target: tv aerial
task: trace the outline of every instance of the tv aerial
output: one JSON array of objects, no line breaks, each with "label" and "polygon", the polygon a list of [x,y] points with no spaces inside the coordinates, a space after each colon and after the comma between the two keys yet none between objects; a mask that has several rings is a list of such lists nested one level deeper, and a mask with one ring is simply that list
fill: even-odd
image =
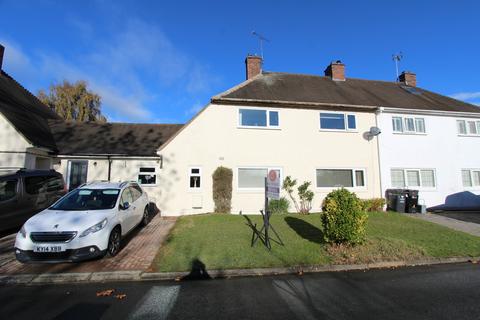
[{"label": "tv aerial", "polygon": [[257,31],[252,31],[252,35],[258,38],[260,47],[260,55],[263,61],[264,58],[263,53],[263,43],[266,42],[270,42],[270,40],[266,38],[262,35],[256,32]]},{"label": "tv aerial", "polygon": [[399,77],[399,63],[403,58],[403,54],[400,50],[400,52],[392,55],[392,60],[396,61],[395,62],[396,70],[396,81],[398,81]]}]

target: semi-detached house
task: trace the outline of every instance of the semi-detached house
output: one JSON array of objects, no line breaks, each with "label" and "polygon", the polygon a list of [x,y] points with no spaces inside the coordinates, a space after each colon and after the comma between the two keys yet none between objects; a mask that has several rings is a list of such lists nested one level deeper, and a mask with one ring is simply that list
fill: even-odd
[{"label": "semi-detached house", "polygon": [[[255,56],[247,56],[246,63],[247,80],[218,95],[185,125],[139,124],[79,124],[60,121],[38,106],[47,117],[40,122],[50,148],[44,151],[51,159],[50,166],[63,173],[71,188],[82,181],[99,180],[137,180],[144,186],[164,215],[178,215],[211,212],[214,208],[212,196],[212,174],[219,165],[233,170],[232,213],[258,213],[263,206],[263,183],[268,170],[277,170],[282,178],[289,175],[301,182],[311,180],[314,193],[313,211],[320,210],[323,198],[334,188],[344,187],[355,192],[362,198],[382,197],[388,188],[411,188],[420,190],[420,198],[427,206],[480,207],[477,194],[480,189],[480,110],[475,106],[419,88],[414,73],[404,72],[398,82],[363,80],[346,77],[345,65],[338,61],[332,63],[326,68],[324,76],[267,72],[262,71],[262,60]],[[28,135],[28,130],[21,126],[31,106],[25,102],[21,109],[15,110],[22,120],[16,126],[5,105],[1,109],[10,136],[1,139],[8,150],[7,140]],[[0,154],[0,167],[10,167],[11,159]],[[20,151],[35,147],[46,148],[31,138],[30,145]],[[12,92],[2,92],[3,102]]]}]

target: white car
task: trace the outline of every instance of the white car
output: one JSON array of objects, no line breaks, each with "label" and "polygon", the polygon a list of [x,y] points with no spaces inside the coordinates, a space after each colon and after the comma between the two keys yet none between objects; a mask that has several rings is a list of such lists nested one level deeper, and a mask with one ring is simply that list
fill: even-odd
[{"label": "white car", "polygon": [[65,195],[50,207],[30,218],[22,227],[16,237],[15,252],[17,260],[23,262],[40,261],[47,262],[80,261],[106,255],[115,256],[121,248],[121,239],[142,222],[145,226],[150,220],[148,196],[140,186],[134,182],[111,183],[107,182],[92,182],[81,186]]}]

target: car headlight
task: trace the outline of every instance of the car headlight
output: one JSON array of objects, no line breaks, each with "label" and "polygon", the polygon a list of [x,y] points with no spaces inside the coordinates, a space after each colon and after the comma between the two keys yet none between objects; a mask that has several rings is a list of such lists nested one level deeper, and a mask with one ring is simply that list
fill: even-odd
[{"label": "car headlight", "polygon": [[23,225],[20,230],[19,232],[23,238],[26,238],[26,233],[25,226]]},{"label": "car headlight", "polygon": [[85,230],[81,233],[79,237],[84,237],[92,233],[94,233],[101,230],[106,226],[107,222],[107,218],[105,218],[105,219],[89,228]]}]

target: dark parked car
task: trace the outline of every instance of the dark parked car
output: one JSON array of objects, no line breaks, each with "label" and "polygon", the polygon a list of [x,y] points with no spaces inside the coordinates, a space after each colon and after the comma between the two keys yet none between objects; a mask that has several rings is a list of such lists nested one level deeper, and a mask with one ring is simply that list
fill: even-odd
[{"label": "dark parked car", "polygon": [[6,172],[0,173],[0,233],[4,233],[8,231],[16,232],[30,217],[51,205],[66,193],[66,189],[62,175],[54,170],[22,170],[14,172]]}]

